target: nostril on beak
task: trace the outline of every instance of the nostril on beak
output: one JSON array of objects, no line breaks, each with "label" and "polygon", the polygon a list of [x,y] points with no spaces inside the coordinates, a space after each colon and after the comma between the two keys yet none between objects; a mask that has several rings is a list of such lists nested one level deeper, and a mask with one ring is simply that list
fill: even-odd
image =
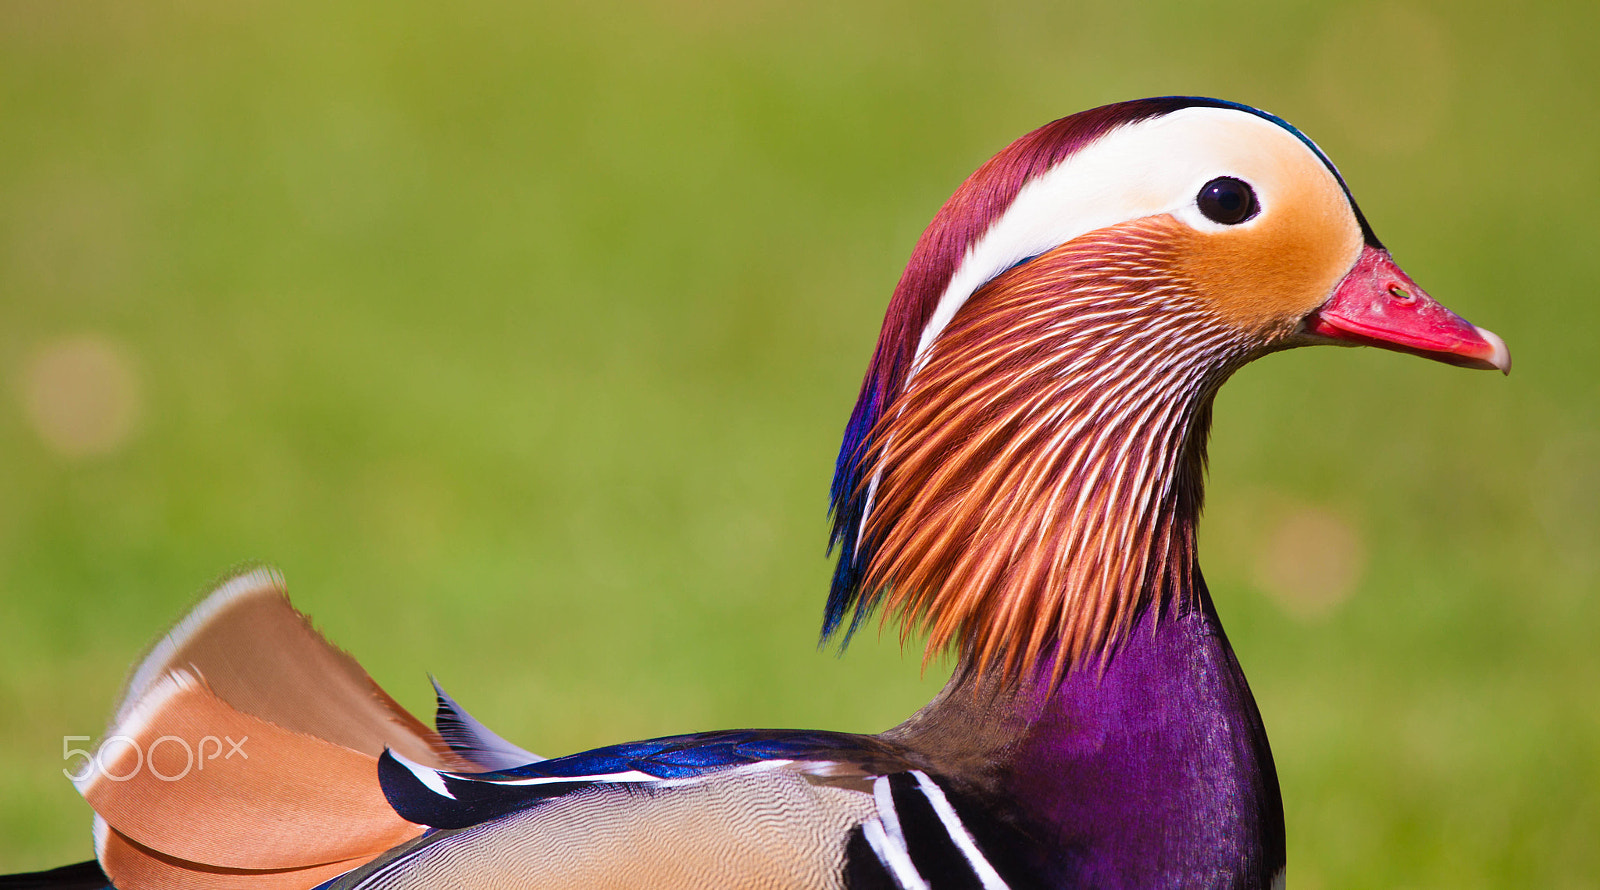
[{"label": "nostril on beak", "polygon": [[1399,283],[1392,283],[1387,287],[1387,292],[1398,301],[1403,302],[1410,302],[1414,300],[1414,295],[1407,289]]}]

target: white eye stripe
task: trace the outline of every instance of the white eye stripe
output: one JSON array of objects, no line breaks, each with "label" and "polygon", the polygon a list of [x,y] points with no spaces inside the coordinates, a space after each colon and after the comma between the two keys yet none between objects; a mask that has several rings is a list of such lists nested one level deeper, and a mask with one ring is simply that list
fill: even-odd
[{"label": "white eye stripe", "polygon": [[[1199,209],[1197,197],[1202,186],[1223,175],[1249,182],[1263,211],[1239,225],[1250,225],[1264,217],[1273,197],[1268,175],[1283,168],[1283,158],[1303,157],[1306,167],[1336,182],[1323,160],[1287,129],[1251,113],[1227,108],[1193,107],[1117,129],[1027,183],[1001,217],[971,245],[952,276],[919,339],[912,375],[923,367],[930,346],[969,297],[983,285],[1022,260],[1039,255],[1094,230],[1149,216],[1169,214],[1199,231],[1218,231],[1231,227],[1209,220]],[[1247,167],[1262,166],[1259,174]]]}]

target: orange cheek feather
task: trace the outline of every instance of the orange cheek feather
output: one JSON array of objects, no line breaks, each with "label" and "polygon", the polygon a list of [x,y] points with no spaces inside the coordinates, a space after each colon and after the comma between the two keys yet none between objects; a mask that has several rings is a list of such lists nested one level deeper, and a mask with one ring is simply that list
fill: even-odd
[{"label": "orange cheek feather", "polygon": [[1303,317],[1324,302],[1359,256],[1363,241],[1361,231],[1345,197],[1333,184],[1286,177],[1290,187],[1276,191],[1272,205],[1257,221],[1218,232],[1199,232],[1174,222],[1174,275],[1184,279],[1211,304],[1219,316],[1241,329],[1272,341],[1289,334]]}]

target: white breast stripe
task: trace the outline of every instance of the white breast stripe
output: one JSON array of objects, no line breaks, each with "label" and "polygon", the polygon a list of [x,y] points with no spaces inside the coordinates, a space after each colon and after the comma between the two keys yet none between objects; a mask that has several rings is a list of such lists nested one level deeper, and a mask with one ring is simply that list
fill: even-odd
[{"label": "white breast stripe", "polygon": [[888,836],[901,850],[908,850],[904,836],[892,798],[892,790],[889,776],[878,776],[873,783],[874,799]]},{"label": "white breast stripe", "polygon": [[1009,890],[1009,886],[1001,877],[978,848],[973,838],[940,787],[921,770],[912,770],[923,793],[944,825],[952,840],[966,858],[985,890]]},{"label": "white breast stripe", "polygon": [[883,823],[877,819],[870,819],[862,824],[863,834],[869,845],[902,890],[929,890],[927,882],[919,875],[911,861],[908,852],[903,846],[897,846],[886,835]]}]

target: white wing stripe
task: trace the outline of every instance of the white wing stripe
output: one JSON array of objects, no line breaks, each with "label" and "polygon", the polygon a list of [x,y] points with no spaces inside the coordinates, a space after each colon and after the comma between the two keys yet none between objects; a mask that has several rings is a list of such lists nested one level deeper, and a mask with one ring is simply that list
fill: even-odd
[{"label": "white wing stripe", "polygon": [[438,771],[408,759],[392,748],[388,752],[394,760],[413,774],[417,780],[435,794],[452,800],[456,799],[446,786],[442,774]]},{"label": "white wing stripe", "polygon": [[474,781],[490,784],[506,786],[531,786],[547,784],[596,783],[632,783],[661,782],[665,780],[639,771],[627,771],[615,773],[577,776],[552,776],[521,778],[484,778],[473,776],[461,777]]},{"label": "white wing stripe", "polygon": [[780,768],[796,762],[790,759],[774,759],[707,770],[703,773],[672,779],[661,778],[638,770],[573,776],[545,776],[521,778],[494,778],[477,775],[451,773],[452,777],[463,780],[496,785],[517,787],[549,784],[592,783],[650,783],[666,786],[673,786],[696,783],[713,774],[760,771]]}]

